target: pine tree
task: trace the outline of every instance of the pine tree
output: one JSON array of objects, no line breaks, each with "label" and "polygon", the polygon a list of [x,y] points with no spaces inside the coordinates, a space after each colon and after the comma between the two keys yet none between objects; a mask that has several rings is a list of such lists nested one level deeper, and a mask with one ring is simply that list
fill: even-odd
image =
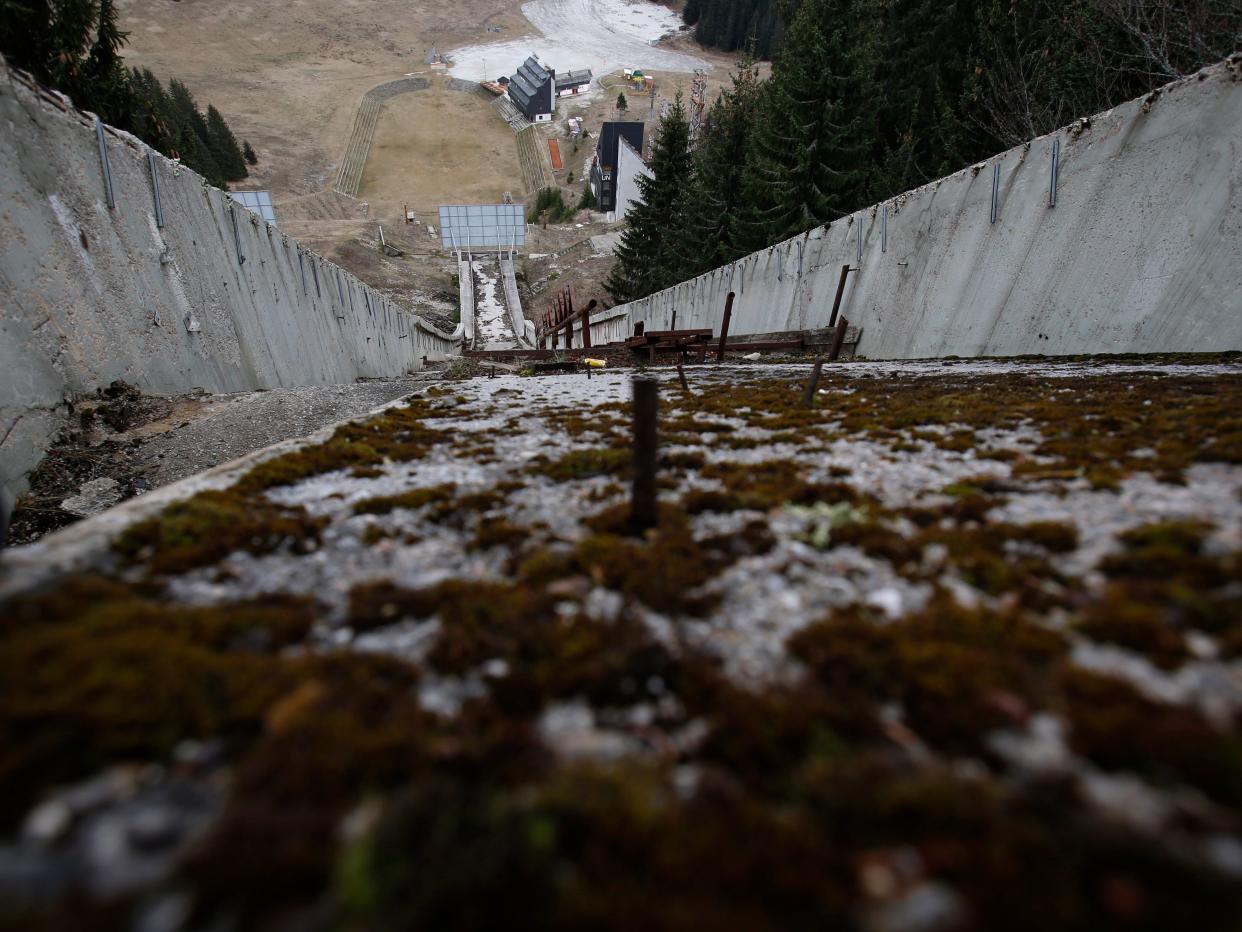
[{"label": "pine tree", "polygon": [[172,117],[174,122],[173,137],[175,147],[182,160],[187,166],[203,175],[209,183],[218,187],[224,187],[227,181],[210,148],[206,123],[187,87],[176,78],[169,81],[169,98]]},{"label": "pine tree", "polygon": [[208,105],[206,124],[208,135],[208,144],[214,158],[227,180],[240,180],[248,176],[244,157],[234,135],[219,112],[213,105]]},{"label": "pine tree", "polygon": [[107,122],[121,126],[129,126],[133,109],[133,91],[119,51],[128,35],[120,31],[116,23],[116,11],[112,0],[99,0],[93,40],[81,70],[83,87],[88,87],[94,110]]},{"label": "pine tree", "polygon": [[616,110],[623,112],[627,110],[628,104],[625,96],[623,92],[618,94],[616,105]]},{"label": "pine tree", "polygon": [[675,224],[682,233],[671,244],[678,260],[678,279],[688,279],[744,255],[737,229],[738,214],[744,203],[744,169],[761,93],[757,70],[750,58],[743,58],[734,74],[732,87],[721,95],[711,108],[706,119],[707,129],[694,156],[693,177],[679,198]]},{"label": "pine tree", "polygon": [[951,172],[991,151],[984,143],[984,134],[961,119],[959,106],[968,76],[979,0],[956,0],[952,4],[934,0],[890,0],[885,10],[882,37],[883,54],[878,62],[877,79],[881,89],[877,97],[878,116],[872,160],[879,167],[873,176],[873,196],[885,198]]},{"label": "pine tree", "polygon": [[214,133],[225,145],[215,147],[227,165],[221,167],[212,151],[213,135],[185,85],[173,80],[167,93],[149,69],[127,71],[120,51],[128,35],[118,27],[115,0],[0,0],[0,51],[9,65],[30,72],[37,80],[70,96],[77,107],[97,113],[105,122],[130,131],[166,155],[180,155],[186,164],[204,174],[213,184],[224,185],[226,170],[235,177],[245,177],[244,158],[221,116]]},{"label": "pine tree", "polygon": [[660,122],[649,165],[652,176],[638,178],[639,198],[626,215],[630,225],[622,235],[617,251],[618,260],[604,286],[616,302],[632,301],[679,281],[677,259],[670,247],[680,232],[669,222],[679,197],[690,178],[689,128],[682,97],[679,92],[673,105]]},{"label": "pine tree", "polygon": [[243,155],[246,163],[252,166],[257,164],[258,160],[254,149],[253,149],[248,141],[244,141],[243,146]]},{"label": "pine tree", "polygon": [[783,49],[765,89],[760,121],[747,165],[747,209],[738,226],[742,242],[747,250],[759,249],[826,223],[867,203],[869,157],[874,146],[874,75],[877,22],[873,0],[806,0],[786,35]]}]

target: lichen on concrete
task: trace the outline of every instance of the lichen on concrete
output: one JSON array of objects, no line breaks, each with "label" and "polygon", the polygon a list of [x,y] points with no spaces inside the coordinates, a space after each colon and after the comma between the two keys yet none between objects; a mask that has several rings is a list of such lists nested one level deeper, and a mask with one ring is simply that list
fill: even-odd
[{"label": "lichen on concrete", "polygon": [[[920,930],[919,917],[941,916],[947,928],[1217,928],[1234,921],[1242,900],[1242,371],[1237,363],[1187,360],[858,364],[827,368],[810,409],[802,401],[809,366],[689,367],[690,393],[661,371],[659,524],[641,535],[629,527],[629,374],[478,378],[432,390],[241,473],[230,488],[201,492],[125,529],[99,557],[95,574],[10,598],[0,630],[0,780],[4,793],[0,894],[11,863],[48,878],[94,823],[70,804],[82,787],[137,764],[205,789],[153,863],[120,879],[108,901],[70,897],[91,887],[96,868],[79,865],[12,913],[53,924],[69,914],[133,917],[174,895],[194,921],[259,925],[305,914],[311,927],[476,926],[514,922],[542,927],[781,928],[806,924]],[[105,796],[91,812],[134,818],[122,797]]]}]

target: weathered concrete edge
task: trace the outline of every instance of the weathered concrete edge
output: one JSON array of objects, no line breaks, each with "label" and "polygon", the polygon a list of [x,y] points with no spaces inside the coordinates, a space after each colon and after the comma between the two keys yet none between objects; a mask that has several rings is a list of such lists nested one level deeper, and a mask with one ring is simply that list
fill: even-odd
[{"label": "weathered concrete edge", "polygon": [[170,505],[186,500],[201,492],[227,489],[252,468],[279,456],[324,443],[342,426],[367,420],[391,408],[407,403],[411,396],[421,394],[427,390],[420,388],[362,414],[339,420],[302,437],[286,439],[123,502],[103,512],[50,534],[31,544],[0,551],[0,601],[48,585],[60,577],[101,567],[107,562],[113,541],[126,529],[161,512]]}]

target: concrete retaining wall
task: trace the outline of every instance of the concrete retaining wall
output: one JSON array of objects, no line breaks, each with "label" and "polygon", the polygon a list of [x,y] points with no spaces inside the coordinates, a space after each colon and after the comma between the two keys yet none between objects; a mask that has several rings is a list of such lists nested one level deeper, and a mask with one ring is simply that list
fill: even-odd
[{"label": "concrete retaining wall", "polygon": [[499,258],[505,303],[510,315],[510,322],[521,346],[533,346],[533,341],[529,335],[533,333],[534,327],[524,316],[513,260],[504,253],[500,253]]},{"label": "concrete retaining wall", "polygon": [[0,84],[0,313],[0,483],[18,493],[58,428],[58,410],[66,398],[123,379],[151,393],[178,393],[197,388],[218,392],[350,382],[360,377],[393,377],[421,367],[422,356],[436,358],[457,350],[453,340],[261,220],[186,168],[157,154],[153,162],[164,222],[157,223],[149,148],[128,134],[109,129],[104,132],[115,207],[108,206],[94,119],[71,109],[64,98],[28,84],[11,71]]},{"label": "concrete retaining wall", "polygon": [[[726,297],[735,293],[731,334],[745,334],[825,327],[843,263],[860,270],[849,275],[841,313],[863,330],[858,353],[871,358],[1237,350],[1242,342],[1242,55],[982,163],[644,299],[592,316],[592,341],[603,342],[618,326],[612,315],[623,310],[627,335],[640,320],[650,329],[667,329],[676,308],[678,327],[719,327]],[[1060,145],[1056,207],[1048,206],[1053,145]],[[990,219],[994,166],[999,166],[996,220]]]}]

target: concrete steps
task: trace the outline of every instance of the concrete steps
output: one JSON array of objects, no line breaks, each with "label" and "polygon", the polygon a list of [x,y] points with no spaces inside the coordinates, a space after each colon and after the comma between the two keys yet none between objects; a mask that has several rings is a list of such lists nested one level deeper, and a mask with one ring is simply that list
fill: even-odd
[{"label": "concrete steps", "polygon": [[496,97],[492,105],[515,133],[519,133],[532,125],[510,99],[506,96]]},{"label": "concrete steps", "polygon": [[389,99],[398,95],[426,89],[431,83],[421,76],[396,80],[373,88],[364,95],[358,109],[347,145],[345,155],[340,164],[334,189],[338,193],[352,197],[357,197],[366,163],[373,141],[376,127],[385,102]]},{"label": "concrete steps", "polygon": [[364,98],[355,116],[354,124],[344,158],[339,170],[334,190],[338,193],[353,197],[357,196],[366,162],[373,142],[375,130],[383,105],[382,100],[368,93]]}]

